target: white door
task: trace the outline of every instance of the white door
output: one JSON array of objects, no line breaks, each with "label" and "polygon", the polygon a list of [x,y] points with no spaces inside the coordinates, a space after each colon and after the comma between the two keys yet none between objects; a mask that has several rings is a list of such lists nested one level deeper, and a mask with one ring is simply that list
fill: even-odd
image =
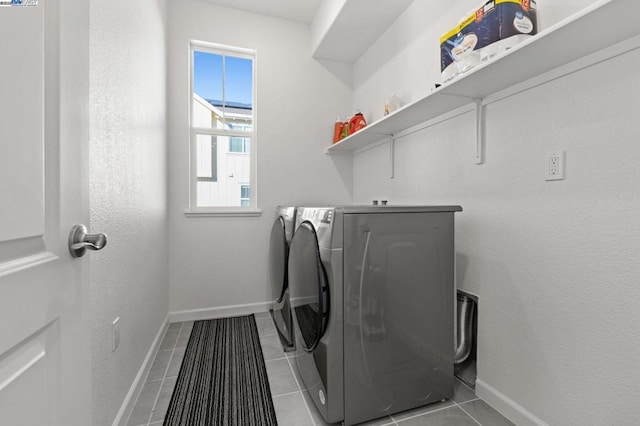
[{"label": "white door", "polygon": [[88,55],[88,3],[84,0],[21,0],[32,6],[7,6],[7,0],[0,0],[0,425],[70,425],[91,425],[91,372],[90,331],[88,314],[88,256],[72,259],[67,247],[68,234],[73,225],[88,220]]}]

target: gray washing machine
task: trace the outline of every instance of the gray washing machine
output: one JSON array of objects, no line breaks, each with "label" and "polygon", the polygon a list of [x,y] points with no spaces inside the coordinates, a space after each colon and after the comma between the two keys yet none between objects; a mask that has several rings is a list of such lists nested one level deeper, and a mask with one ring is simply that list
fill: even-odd
[{"label": "gray washing machine", "polygon": [[458,206],[346,206],[316,208],[298,207],[295,232],[291,245],[289,264],[289,285],[296,342],[296,361],[301,377],[324,420],[351,425],[453,397],[453,359],[455,348],[454,314],[455,300],[454,269],[454,212],[463,210]]},{"label": "gray washing machine", "polygon": [[296,207],[289,207],[277,206],[276,211],[276,216],[271,230],[269,252],[269,279],[272,292],[273,307],[270,312],[278,333],[284,351],[290,351],[294,349],[294,335],[292,325],[292,317],[289,300],[288,272],[289,247],[295,229]]}]

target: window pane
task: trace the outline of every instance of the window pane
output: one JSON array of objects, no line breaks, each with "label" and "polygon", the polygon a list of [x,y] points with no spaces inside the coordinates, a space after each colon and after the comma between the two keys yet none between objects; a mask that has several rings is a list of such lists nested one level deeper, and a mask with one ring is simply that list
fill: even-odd
[{"label": "window pane", "polygon": [[203,51],[193,50],[193,87],[192,122],[195,127],[242,130],[243,131],[252,131],[253,113],[253,60]]},{"label": "window pane", "polygon": [[236,137],[220,136],[214,136],[197,134],[197,207],[238,207],[250,205],[250,181],[251,159],[249,155],[238,155],[229,148],[234,145],[248,150],[250,138],[237,138],[236,144],[231,141]]},{"label": "window pane", "polygon": [[253,61],[249,59],[230,56],[225,56],[224,75],[225,101],[224,112],[228,125],[239,125],[243,127],[247,130],[251,130],[253,111],[253,86],[252,82],[253,70]]},{"label": "window pane", "polygon": [[197,177],[199,181],[210,181],[217,182],[217,170],[218,166],[217,161],[217,136],[203,135],[200,134],[196,136],[197,140]]},{"label": "window pane", "polygon": [[221,55],[196,50],[193,53],[193,95],[192,122],[195,127],[212,128],[223,128],[222,104],[223,100],[223,56]]},{"label": "window pane", "polygon": [[247,185],[241,185],[241,198],[249,199],[249,186]]},{"label": "window pane", "polygon": [[253,101],[253,88],[252,84],[253,64],[252,59],[229,56],[225,56],[225,82],[226,96],[229,106],[233,105],[236,106],[251,109]]}]

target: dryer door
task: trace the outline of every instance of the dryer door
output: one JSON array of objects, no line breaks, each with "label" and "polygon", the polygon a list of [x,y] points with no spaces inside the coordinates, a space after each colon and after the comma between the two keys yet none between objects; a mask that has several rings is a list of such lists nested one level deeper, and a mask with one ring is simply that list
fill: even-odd
[{"label": "dryer door", "polygon": [[286,239],[285,224],[283,219],[280,215],[274,222],[271,230],[269,254],[269,276],[273,299],[277,303],[281,303],[287,288],[287,268],[289,251],[289,247]]},{"label": "dryer door", "polygon": [[321,260],[317,236],[314,226],[310,222],[306,221],[301,223],[292,240],[291,249],[291,256],[289,264],[289,272],[291,303],[295,317],[297,321],[302,339],[300,343],[303,349],[308,352],[314,351],[325,331],[329,315],[329,291],[327,275]]}]

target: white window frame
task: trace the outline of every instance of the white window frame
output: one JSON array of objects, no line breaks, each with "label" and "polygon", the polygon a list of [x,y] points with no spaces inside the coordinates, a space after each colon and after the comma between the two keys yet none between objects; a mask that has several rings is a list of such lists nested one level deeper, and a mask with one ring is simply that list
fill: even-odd
[{"label": "white window frame", "polygon": [[[206,216],[260,216],[261,212],[258,207],[257,190],[258,186],[257,177],[257,89],[256,85],[257,79],[257,52],[253,50],[200,41],[191,40],[189,44],[189,125],[190,132],[189,151],[189,206],[185,212],[185,216],[189,217]],[[253,60],[252,73],[252,107],[252,131],[237,131],[222,129],[193,127],[193,103],[194,51],[201,51],[215,54],[245,58]],[[197,206],[197,134],[204,135],[249,137],[250,141],[250,192],[249,206]]]}]

